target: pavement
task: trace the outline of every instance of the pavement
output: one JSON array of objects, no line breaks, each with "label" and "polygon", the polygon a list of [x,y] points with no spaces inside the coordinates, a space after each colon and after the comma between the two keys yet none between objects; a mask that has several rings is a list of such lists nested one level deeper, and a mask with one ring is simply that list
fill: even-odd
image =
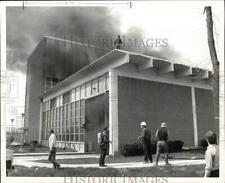
[{"label": "pavement", "polygon": [[[43,153],[45,152],[39,153],[35,153],[37,152],[33,153],[13,153],[14,158],[15,157],[24,156],[48,156],[49,154],[49,152]],[[84,153],[78,152],[57,152],[57,155],[80,155],[84,154]],[[86,153],[87,154],[94,154],[92,153]]]},{"label": "pavement", "polygon": [[[14,157],[13,162],[14,165],[19,165],[29,167],[35,167],[33,166],[40,167],[44,167],[51,168],[54,166],[49,162],[50,163],[46,163],[34,162],[37,160],[45,160],[49,157],[46,155],[37,155],[33,156],[29,155],[30,156],[18,156]],[[108,167],[113,168],[135,168],[148,167],[152,167],[155,165],[153,164],[146,164],[142,162],[114,163],[107,163],[107,159],[106,158],[106,163]],[[173,166],[196,165],[200,165],[205,164],[205,160],[203,159],[199,159],[197,160],[170,160],[169,163]],[[99,158],[99,154],[57,154],[57,159],[67,159],[86,158]],[[93,167],[98,168],[98,162],[97,160],[96,164],[61,164],[61,167],[66,168],[76,168],[80,167],[87,168]],[[165,165],[164,161],[161,161],[158,163],[159,167]]]}]

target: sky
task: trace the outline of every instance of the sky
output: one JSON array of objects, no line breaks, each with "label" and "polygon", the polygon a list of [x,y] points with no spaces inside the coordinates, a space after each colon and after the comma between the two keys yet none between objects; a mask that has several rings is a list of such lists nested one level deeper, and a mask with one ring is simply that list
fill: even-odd
[{"label": "sky", "polygon": [[[205,14],[202,13],[206,4],[198,1],[196,3],[164,2],[158,2],[151,2],[133,3],[132,7],[119,5],[118,6],[98,7],[24,7],[7,7],[6,12],[6,44],[7,70],[18,76],[18,83],[20,96],[18,100],[19,105],[23,107],[25,100],[25,87],[27,60],[29,56],[45,34],[46,35],[67,39],[74,38],[78,38],[82,40],[91,39],[115,39],[118,33],[126,40],[131,39],[143,40],[144,44],[147,40],[166,39],[167,46],[155,47],[142,46],[136,47],[126,47],[124,49],[168,59],[172,62],[181,63],[207,69],[212,70],[208,47]],[[223,7],[218,3],[213,3],[212,7],[214,24],[215,40],[219,60],[222,60],[223,50],[222,44],[223,38]]]}]

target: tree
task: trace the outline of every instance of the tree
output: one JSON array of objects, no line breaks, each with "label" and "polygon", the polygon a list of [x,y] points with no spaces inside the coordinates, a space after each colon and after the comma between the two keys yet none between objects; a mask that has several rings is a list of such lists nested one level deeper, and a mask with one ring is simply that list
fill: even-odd
[{"label": "tree", "polygon": [[214,112],[214,116],[215,130],[218,135],[219,133],[219,62],[217,58],[217,56],[214,39],[213,28],[213,23],[211,6],[206,6],[204,10],[204,13],[206,13],[207,34],[208,36],[208,43],[210,55],[211,60],[213,68],[213,73],[212,77],[213,81],[212,80],[213,88],[213,98]]}]

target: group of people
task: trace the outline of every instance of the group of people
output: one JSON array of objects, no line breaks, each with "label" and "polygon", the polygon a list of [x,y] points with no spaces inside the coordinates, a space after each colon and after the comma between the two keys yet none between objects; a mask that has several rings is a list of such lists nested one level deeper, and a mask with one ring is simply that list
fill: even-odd
[{"label": "group of people", "polygon": [[[217,139],[216,134],[210,131],[206,133],[206,140],[208,144],[208,146],[205,155],[206,166],[205,167],[205,172],[204,176],[207,177],[219,177],[219,148],[217,144]],[[169,150],[167,140],[168,142],[169,133],[167,127],[167,123],[163,122],[156,132],[157,144],[155,160],[154,166],[158,166],[158,164],[159,158],[161,153],[165,153],[165,165],[171,165],[168,161],[168,154]],[[146,122],[142,122],[140,123],[141,131],[141,136],[138,137],[139,140],[142,140],[144,153],[144,163],[153,163],[152,153],[151,148],[151,132],[149,128],[147,128],[147,126]],[[100,133],[100,140],[99,142],[100,152],[99,167],[107,167],[105,163],[105,159],[108,151],[109,143],[111,143],[109,139],[109,128],[106,126],[103,131],[103,132]],[[47,159],[53,163],[53,167],[56,169],[60,168],[60,164],[55,160],[56,152],[56,137],[53,130],[49,130],[50,135],[49,138],[49,145],[50,151],[49,158]]]},{"label": "group of people", "polygon": [[[216,134],[211,131],[208,131],[205,136],[206,136],[206,140],[208,144],[207,151],[206,149],[205,156],[205,161],[206,163],[204,177],[219,177],[219,147],[217,144],[217,138]],[[168,154],[169,150],[167,141],[168,139],[169,133],[167,129],[167,125],[164,121],[162,124],[161,122],[161,127],[156,131],[157,145],[156,155],[155,162],[155,166],[158,166],[159,157],[161,153],[165,153],[165,163],[166,165],[170,165],[168,162]],[[140,126],[142,130],[141,136],[137,138],[142,140],[144,152],[144,163],[153,163],[152,157],[151,146],[151,133],[147,126],[146,122],[142,122],[141,121]]]},{"label": "group of people", "polygon": [[[168,133],[167,126],[165,122],[163,122],[162,124],[161,122],[161,126],[156,132],[157,144],[156,157],[155,162],[155,166],[158,166],[158,163],[160,155],[163,151],[165,154],[165,164],[168,165],[169,165],[168,160],[168,146],[167,142],[168,138]],[[141,122],[140,124],[141,130],[142,128],[141,136],[138,137],[138,139],[141,139],[143,144],[144,156],[144,163],[153,163],[152,155],[151,140],[151,134],[150,129],[147,128],[147,126],[146,122]]]}]

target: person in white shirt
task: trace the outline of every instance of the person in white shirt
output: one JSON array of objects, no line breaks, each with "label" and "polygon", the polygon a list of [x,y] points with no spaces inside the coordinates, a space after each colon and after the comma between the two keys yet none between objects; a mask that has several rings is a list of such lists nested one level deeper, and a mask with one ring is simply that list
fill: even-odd
[{"label": "person in white shirt", "polygon": [[208,132],[207,132],[205,136],[208,143],[208,146],[205,155],[205,163],[206,161],[205,172],[204,177],[219,177],[219,146],[216,144],[217,140],[216,134],[210,131]]},{"label": "person in white shirt", "polygon": [[48,160],[52,162],[55,169],[56,167],[56,169],[60,168],[60,164],[55,160],[56,154],[56,149],[55,145],[56,141],[56,137],[53,130],[51,130],[53,129],[49,130],[49,135],[50,133],[49,140],[49,144],[50,152]]}]

